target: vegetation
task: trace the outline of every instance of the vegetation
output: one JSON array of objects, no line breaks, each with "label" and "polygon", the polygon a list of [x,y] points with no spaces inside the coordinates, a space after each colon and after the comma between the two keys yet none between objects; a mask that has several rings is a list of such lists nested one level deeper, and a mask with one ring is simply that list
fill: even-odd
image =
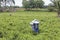
[{"label": "vegetation", "polygon": [[58,15],[60,18],[60,0],[51,0],[53,3],[55,7],[55,8],[59,9],[56,11],[58,11]]},{"label": "vegetation", "polygon": [[[15,5],[15,1],[14,0],[0,0],[0,12],[4,12],[4,11],[12,11],[14,10],[12,6]],[[7,4],[9,4],[7,5]],[[4,4],[3,4],[4,3]],[[9,5],[9,6],[8,6]]]},{"label": "vegetation", "polygon": [[[0,40],[60,40],[60,18],[58,18],[56,13],[54,12],[43,12],[37,11],[39,12],[35,11],[22,11],[18,12],[10,13],[8,12],[0,13]],[[33,31],[32,33],[32,27],[30,26],[30,22],[34,19],[38,19],[40,21],[39,28],[40,31],[39,32],[37,35],[34,35]]]},{"label": "vegetation", "polygon": [[[15,5],[15,1],[13,0],[4,0],[4,4],[3,7],[1,6],[3,2],[3,0],[0,0],[0,12],[1,10],[0,15],[0,40],[60,40],[60,18],[58,17],[57,17],[57,13],[52,11],[56,8],[57,10],[58,8],[57,12],[58,10],[58,16],[60,15],[60,1],[58,0],[59,1],[55,0],[51,0],[53,3],[53,5],[49,4],[51,5],[45,6],[44,5],[44,2],[41,0],[23,0],[23,7],[19,8],[21,7],[15,6],[11,6],[14,5]],[[35,31],[34,33],[30,24],[31,21],[35,19],[38,19],[40,23],[39,24],[39,33],[35,34]],[[16,8],[17,11],[15,12],[11,12],[12,10],[16,10],[13,8]],[[24,11],[24,7],[26,10],[32,10],[30,11]],[[7,6],[7,4],[10,4],[10,6]],[[50,12],[48,12],[49,9]],[[48,11],[47,9],[48,6]],[[43,5],[44,7],[43,9]],[[7,9],[7,13],[6,11]],[[9,10],[10,12],[8,12]]]},{"label": "vegetation", "polygon": [[33,8],[43,8],[44,4],[45,3],[41,0],[23,0],[23,7],[27,10],[31,10]]}]

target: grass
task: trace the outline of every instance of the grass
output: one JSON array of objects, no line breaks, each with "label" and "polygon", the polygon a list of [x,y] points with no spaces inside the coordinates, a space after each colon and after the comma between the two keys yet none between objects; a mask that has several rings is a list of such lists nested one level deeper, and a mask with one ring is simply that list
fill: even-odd
[{"label": "grass", "polygon": [[[33,11],[23,11],[19,12],[11,12],[13,13],[9,12],[0,13],[0,40],[60,40],[60,18],[57,17],[57,13],[55,12],[41,12],[37,11],[39,12],[35,11],[37,12]],[[38,19],[40,21],[39,26],[39,30],[40,30],[38,34],[37,35],[33,35],[32,29],[29,23],[34,19]]]}]

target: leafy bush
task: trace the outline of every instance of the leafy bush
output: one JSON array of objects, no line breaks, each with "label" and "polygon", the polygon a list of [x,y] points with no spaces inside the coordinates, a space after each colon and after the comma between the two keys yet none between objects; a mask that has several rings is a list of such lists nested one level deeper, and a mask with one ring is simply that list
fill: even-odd
[{"label": "leafy bush", "polygon": [[48,8],[49,12],[55,11],[54,10],[54,8],[52,7],[50,7]]}]

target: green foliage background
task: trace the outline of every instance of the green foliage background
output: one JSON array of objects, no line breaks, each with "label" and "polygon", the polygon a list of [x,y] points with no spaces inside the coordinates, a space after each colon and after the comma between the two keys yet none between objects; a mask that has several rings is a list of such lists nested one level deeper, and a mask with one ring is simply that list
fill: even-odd
[{"label": "green foliage background", "polygon": [[23,2],[22,3],[24,8],[26,9],[29,8],[27,9],[36,8],[43,8],[44,6],[44,2],[41,0],[32,0],[26,1],[28,0],[23,0]]},{"label": "green foliage background", "polygon": [[[37,11],[39,12],[35,11],[37,12],[33,11],[20,11],[22,12],[17,12],[9,13],[11,12],[7,13],[9,12],[0,13],[0,40],[60,40],[60,18],[58,18],[56,12],[41,12]],[[34,19],[38,19],[40,21],[39,28],[40,31],[39,32],[37,35],[33,35],[32,29],[29,23]]]}]

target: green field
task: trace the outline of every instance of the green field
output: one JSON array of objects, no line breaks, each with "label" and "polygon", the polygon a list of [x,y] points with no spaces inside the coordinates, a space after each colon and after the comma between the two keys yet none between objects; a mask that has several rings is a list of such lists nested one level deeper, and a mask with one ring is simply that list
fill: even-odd
[{"label": "green field", "polygon": [[[0,13],[0,40],[60,40],[60,19],[58,16],[57,18],[57,13],[55,12],[41,12],[37,11],[39,12],[35,11],[37,12],[33,11],[22,11],[20,12],[11,12],[13,13],[9,12],[6,12]],[[34,19],[38,19],[40,21],[39,28],[40,31],[39,32],[37,35],[33,35],[32,29],[29,23]]]}]

